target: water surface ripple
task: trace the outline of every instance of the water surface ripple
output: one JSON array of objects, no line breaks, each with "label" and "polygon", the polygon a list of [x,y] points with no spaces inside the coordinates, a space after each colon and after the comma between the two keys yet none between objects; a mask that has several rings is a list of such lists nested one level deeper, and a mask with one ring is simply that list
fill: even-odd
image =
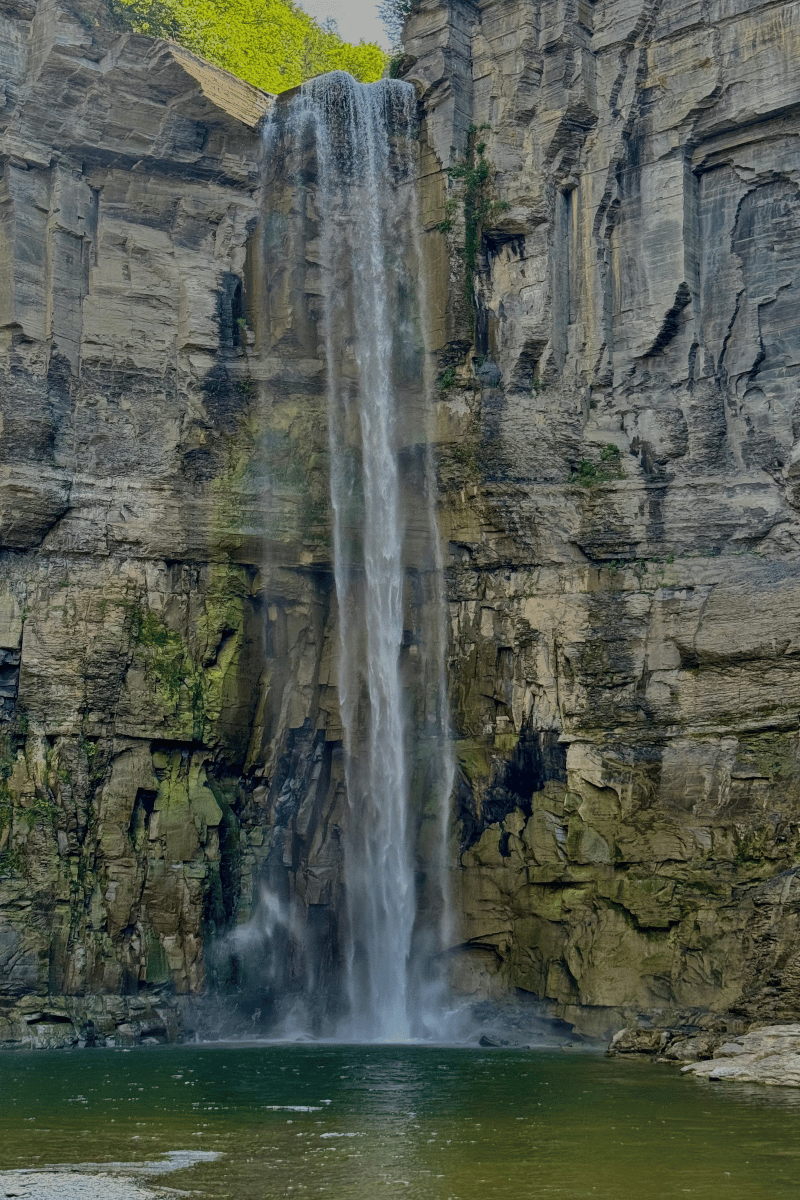
[{"label": "water surface ripple", "polygon": [[346,1200],[404,1197],[410,1200],[487,1200],[492,1197],[573,1200],[655,1200],[690,1197],[694,1200],[795,1200],[800,1186],[800,1095],[790,1090],[724,1086],[682,1077],[673,1068],[556,1051],[483,1051],[428,1047],[303,1045],[250,1047],[230,1046],[14,1054],[1,1060],[3,1104],[0,1110],[0,1167],[7,1169],[58,1163],[146,1162],[175,1151],[217,1151],[221,1156],[169,1174],[170,1186],[201,1197],[271,1200],[279,1197],[328,1196]]}]

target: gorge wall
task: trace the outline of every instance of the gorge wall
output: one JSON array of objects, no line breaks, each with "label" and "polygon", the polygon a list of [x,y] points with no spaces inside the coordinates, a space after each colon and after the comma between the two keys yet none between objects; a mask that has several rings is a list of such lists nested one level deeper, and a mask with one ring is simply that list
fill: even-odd
[{"label": "gorge wall", "polygon": [[8,3],[0,8],[2,200],[0,204],[2,367],[0,630],[3,712],[0,812],[0,985],[8,1038],[37,1028],[39,1040],[60,1042],[91,1018],[98,1032],[141,1033],[127,1018],[142,1017],[154,1037],[174,1029],[174,1016],[149,1003],[161,986],[187,994],[204,987],[203,935],[232,917],[241,877],[234,812],[239,777],[251,764],[250,742],[264,661],[262,604],[254,588],[261,554],[260,491],[245,471],[255,436],[247,422],[252,401],[242,321],[242,275],[248,235],[257,222],[262,122],[272,99],[167,44],[110,30],[89,7]]},{"label": "gorge wall", "polygon": [[[794,1018],[800,1010],[800,844],[798,573],[800,311],[793,291],[800,264],[800,4],[678,0],[421,0],[408,24],[400,73],[419,93],[424,256],[430,263],[428,340],[435,354],[435,442],[450,624],[448,661],[457,762],[451,890],[458,919],[448,960],[454,988],[476,1001],[535,1000],[539,1010],[601,1035],[631,1021],[690,1026]],[[269,1004],[220,937],[263,909],[262,888],[299,913],[322,973],[335,971],[345,802],[338,702],[319,272],[313,200],[288,180],[263,197],[269,166],[261,130],[274,100],[168,44],[111,30],[92,5],[0,0],[0,334],[2,338],[0,553],[0,1036],[58,1044],[92,1021],[100,1037],[173,1036],[175,1001],[218,986]],[[433,584],[408,562],[408,653]],[[301,989],[308,970],[285,938],[284,985]],[[423,832],[430,766],[421,756],[412,793]],[[420,426],[406,438],[409,465],[429,432]]]},{"label": "gorge wall", "polygon": [[[711,1020],[701,1010],[746,1020],[794,1016],[800,999],[798,912],[798,436],[798,133],[800,5],[656,0],[453,3],[421,1],[408,30],[403,75],[417,84],[425,111],[426,221],[445,226],[449,255],[438,252],[442,511],[450,552],[453,694],[462,770],[462,970],[467,988],[524,988],[585,1028],[646,1012],[655,1024]],[[476,333],[461,281],[476,187],[461,164],[469,140],[483,144],[494,194],[475,262]]]}]

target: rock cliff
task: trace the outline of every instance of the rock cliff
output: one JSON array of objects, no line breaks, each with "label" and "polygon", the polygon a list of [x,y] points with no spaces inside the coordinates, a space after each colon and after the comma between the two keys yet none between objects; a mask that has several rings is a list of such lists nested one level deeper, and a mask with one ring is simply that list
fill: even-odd
[{"label": "rock cliff", "polygon": [[152,1007],[161,987],[187,994],[204,986],[203,934],[232,916],[241,875],[233,812],[237,782],[247,763],[263,655],[262,617],[255,587],[260,549],[247,541],[242,509],[259,507],[258,490],[242,483],[252,399],[241,292],[247,240],[257,221],[262,122],[273,100],[171,45],[110,30],[89,8],[11,0],[0,5],[0,262],[0,457],[0,687],[3,709],[0,775],[0,1036],[20,1037],[28,1024],[39,1041],[68,1041],[90,1019],[100,1036],[121,1024],[123,1037],[174,1035],[174,1017]]},{"label": "rock cliff", "polygon": [[462,770],[461,946],[456,968],[464,988],[493,994],[515,988],[548,1000],[551,1011],[600,1033],[615,1019],[675,1022],[791,1018],[800,1004],[798,832],[798,501],[800,330],[798,326],[800,6],[791,3],[564,0],[420,1],[408,26],[403,74],[419,88],[426,116],[423,147],[424,213],[437,274],[442,511],[449,552],[453,695]]},{"label": "rock cliff", "polygon": [[[440,512],[446,555],[451,700],[458,758],[452,886],[458,918],[450,960],[454,987],[473,1000],[525,999],[591,1033],[633,1022],[689,1027],[793,1019],[800,1010],[800,787],[799,760],[800,310],[793,289],[800,267],[800,4],[742,0],[420,0],[408,24],[401,72],[420,94],[422,202],[435,383]],[[59,1044],[85,1031],[122,1040],[175,1035],[173,997],[240,985],[240,953],[213,954],[222,932],[248,926],[262,883],[303,921],[325,971],[336,965],[344,793],[336,673],[318,270],[313,212],[271,177],[262,128],[273,100],[171,45],[111,30],[87,4],[0,0],[0,412],[0,697],[0,1036]],[[431,582],[410,569],[408,626],[431,599]],[[287,952],[284,986],[302,986],[306,967]],[[425,762],[414,785],[424,825]]]}]

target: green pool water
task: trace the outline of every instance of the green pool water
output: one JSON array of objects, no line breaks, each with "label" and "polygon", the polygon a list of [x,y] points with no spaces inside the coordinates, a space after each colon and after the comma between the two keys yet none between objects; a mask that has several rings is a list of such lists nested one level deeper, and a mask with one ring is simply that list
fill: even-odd
[{"label": "green pool water", "polygon": [[0,1059],[0,1168],[41,1167],[45,1164],[150,1160],[174,1150],[217,1151],[221,1156],[162,1177],[160,1183],[204,1197],[262,1200],[322,1196],[356,1200],[402,1197],[411,1200],[486,1200],[491,1197],[584,1200],[684,1200],[796,1200],[800,1194],[800,1095],[790,1090],[720,1085],[681,1076],[674,1067],[609,1060],[587,1053],[380,1046],[365,1047],[304,1045],[245,1047],[229,1045],[7,1054]]}]

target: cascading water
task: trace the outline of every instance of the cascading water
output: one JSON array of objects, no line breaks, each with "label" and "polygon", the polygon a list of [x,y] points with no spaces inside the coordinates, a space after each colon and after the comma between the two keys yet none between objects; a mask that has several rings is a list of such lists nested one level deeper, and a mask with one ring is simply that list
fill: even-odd
[{"label": "cascading water", "polygon": [[[306,346],[324,359],[333,569],[338,648],[336,672],[346,806],[341,822],[342,866],[334,952],[328,947],[338,1000],[326,1004],[331,1020],[306,1025],[351,1040],[396,1040],[441,1035],[442,971],[438,964],[448,931],[447,849],[449,800],[453,782],[444,655],[446,638],[432,458],[428,435],[431,374],[425,343],[425,298],[417,209],[416,96],[411,86],[395,80],[362,86],[343,72],[316,78],[279,103],[267,138],[275,192],[267,188],[266,303],[282,288],[281,316],[270,339],[274,348]],[[289,960],[305,959],[300,987],[306,994],[305,1012],[315,1008],[307,993],[322,988],[318,942],[294,946],[286,923],[283,935]],[[303,785],[289,775],[276,802],[287,810]],[[304,903],[297,893],[279,897],[282,905],[296,914]],[[270,876],[276,889],[282,886],[277,868]]]},{"label": "cascading water", "polygon": [[[403,637],[403,520],[397,452],[397,398],[392,383],[395,328],[391,308],[397,288],[388,254],[390,232],[403,235],[396,214],[406,206],[390,204],[389,157],[387,126],[391,123],[410,142],[411,100],[407,86],[367,88],[345,77],[310,82],[303,97],[315,127],[318,168],[318,206],[324,215],[321,239],[325,305],[323,320],[328,378],[328,413],[336,591],[339,611],[339,701],[345,740],[347,788],[351,817],[345,856],[350,943],[346,960],[350,1011],[347,1023],[354,1036],[401,1039],[409,1038],[408,970],[415,913],[414,875],[409,841],[405,719],[399,661]],[[342,371],[342,334],[355,360],[355,376],[349,380]],[[361,536],[353,538],[353,504],[361,511]],[[409,151],[400,165],[407,178],[396,181],[409,191]],[[360,471],[347,452],[360,449]],[[356,446],[348,447],[349,431],[360,434]]]},{"label": "cascading water", "polygon": [[[302,103],[315,127],[318,169],[318,206],[323,218],[321,249],[325,305],[323,321],[328,379],[328,412],[336,588],[339,612],[339,695],[345,742],[350,821],[345,849],[346,885],[350,940],[346,961],[350,1012],[343,1031],[362,1038],[402,1040],[412,1035],[411,994],[414,988],[412,949],[417,903],[409,806],[408,732],[400,659],[404,636],[404,538],[406,517],[402,502],[399,452],[402,436],[402,388],[396,385],[407,343],[419,337],[422,268],[416,239],[415,144],[413,138],[416,101],[412,86],[395,82],[365,87],[340,74],[312,81],[303,91]],[[350,350],[356,371],[343,370]],[[416,293],[417,312],[408,293],[410,282]]]}]

